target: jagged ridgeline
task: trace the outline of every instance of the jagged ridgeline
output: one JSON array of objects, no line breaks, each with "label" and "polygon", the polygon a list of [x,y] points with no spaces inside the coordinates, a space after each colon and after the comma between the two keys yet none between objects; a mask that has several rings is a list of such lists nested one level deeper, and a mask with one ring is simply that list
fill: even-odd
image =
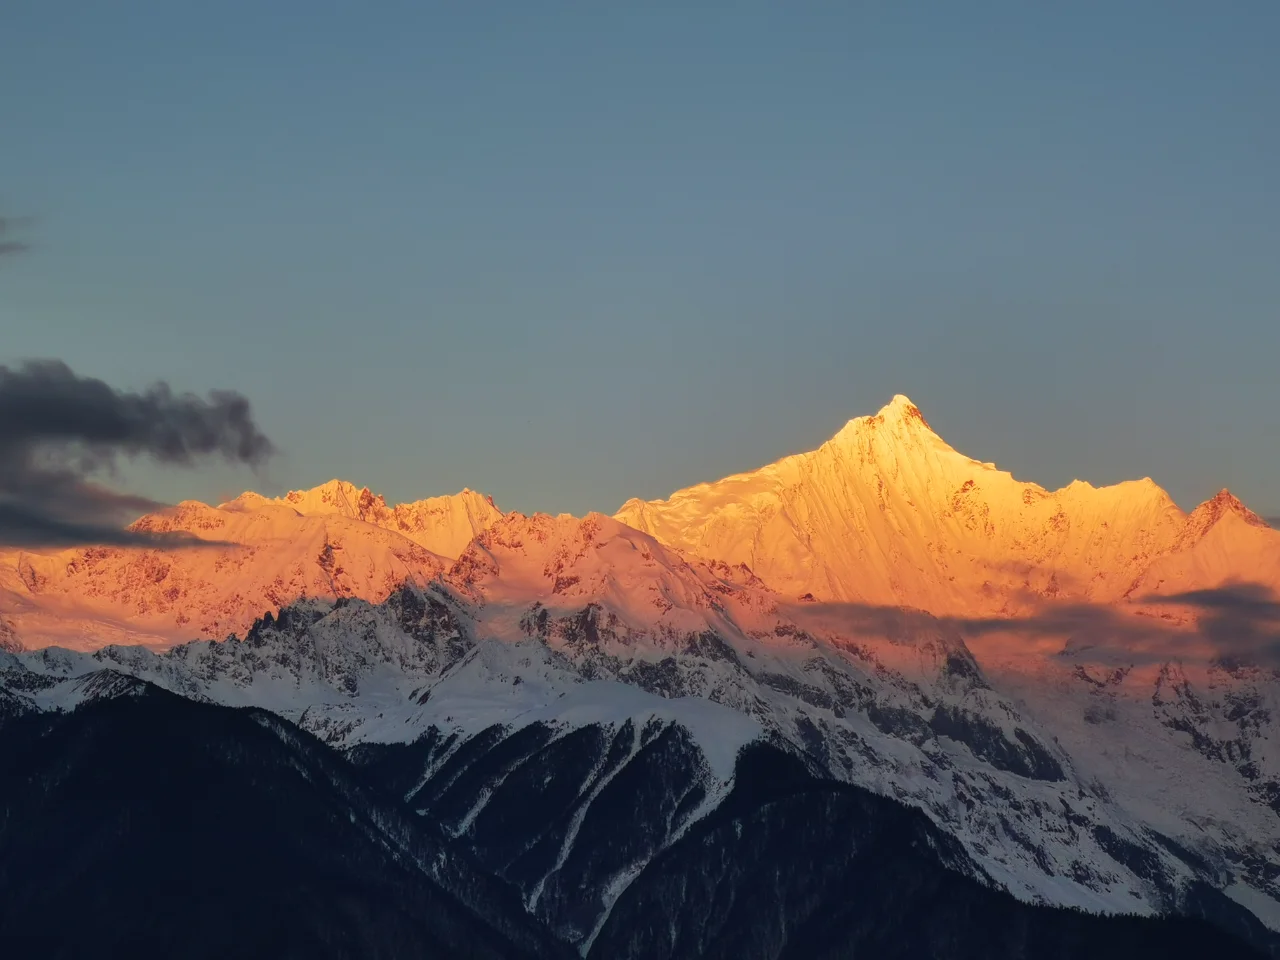
[{"label": "jagged ridgeline", "polygon": [[[4,745],[4,936],[31,955],[82,956],[89,941],[53,916],[82,899],[104,950],[289,955],[285,928],[299,929],[298,956],[948,957],[1280,955],[1280,760],[1271,749],[1280,690],[1262,638],[1280,555],[1277,534],[1226,493],[1185,515],[1151,482],[1047,491],[954,452],[903,397],[874,416],[853,421],[818,451],[650,503],[628,502],[615,518],[505,514],[474,492],[398,506],[339,481],[271,501],[250,493],[217,508],[191,502],[139,525],[188,531],[219,544],[183,551],[84,550],[0,560],[0,740]],[[92,901],[110,863],[126,881]]]}]

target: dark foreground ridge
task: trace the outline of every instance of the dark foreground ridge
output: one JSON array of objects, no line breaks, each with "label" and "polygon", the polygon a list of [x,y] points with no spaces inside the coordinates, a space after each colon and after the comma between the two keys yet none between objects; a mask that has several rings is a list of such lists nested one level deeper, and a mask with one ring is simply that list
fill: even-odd
[{"label": "dark foreground ridge", "polygon": [[482,960],[569,958],[574,955],[526,915],[516,894],[449,848],[429,825],[359,783],[350,764],[315,738],[269,713],[199,704],[148,687],[139,694],[95,702],[68,715],[32,715],[8,721],[0,731],[0,771],[5,814],[0,826],[0,955],[9,958],[155,957],[370,958],[452,957]]},{"label": "dark foreground ridge", "polygon": [[[782,750],[760,744],[743,752],[733,792],[718,808],[666,844],[619,897],[594,937],[567,944],[557,926],[572,919],[571,887],[595,896],[590,864],[609,850],[599,824],[580,827],[601,840],[586,847],[556,896],[555,923],[528,911],[521,876],[544,834],[571,813],[578,791],[557,786],[557,767],[574,765],[547,730],[528,731],[514,744],[497,732],[463,752],[441,780],[405,802],[424,743],[353,751],[355,763],[271,713],[195,703],[140,684],[69,714],[10,716],[0,729],[0,955],[5,957],[570,958],[589,945],[589,958],[768,958],[1138,958],[1248,957],[1261,955],[1221,928],[1197,919],[1106,917],[1024,904],[987,886],[960,846],[917,811],[857,788],[816,778]],[[616,846],[634,829],[656,838],[649,815],[685,754],[678,741],[656,734],[650,760],[610,805]],[[489,832],[456,829],[457,814],[499,774],[512,787],[486,804]],[[606,757],[615,738],[599,736]]]},{"label": "dark foreground ridge", "polygon": [[796,759],[768,746],[754,746],[740,756],[735,788],[724,804],[656,859],[619,900],[591,951],[592,958],[769,958],[773,960],[835,960],[841,958],[972,960],[995,957],[1034,960],[1237,957],[1256,956],[1252,949],[1201,920],[1184,918],[1103,917],[1067,909],[1032,906],[974,880],[976,867],[958,842],[935,827],[921,812],[858,788],[810,776]]}]

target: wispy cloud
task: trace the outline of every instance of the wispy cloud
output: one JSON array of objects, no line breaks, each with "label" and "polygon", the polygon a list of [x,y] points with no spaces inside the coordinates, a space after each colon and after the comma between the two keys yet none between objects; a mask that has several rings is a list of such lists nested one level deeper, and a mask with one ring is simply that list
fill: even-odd
[{"label": "wispy cloud", "polygon": [[10,238],[13,231],[26,226],[29,221],[24,218],[16,218],[0,215],[0,255],[12,254],[28,250],[28,245],[24,242]]}]

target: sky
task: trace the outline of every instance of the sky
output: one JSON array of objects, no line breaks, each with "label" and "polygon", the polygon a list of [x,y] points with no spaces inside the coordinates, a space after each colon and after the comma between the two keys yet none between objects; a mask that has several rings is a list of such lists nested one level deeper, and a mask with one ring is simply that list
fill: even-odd
[{"label": "sky", "polygon": [[186,473],[139,463],[119,480],[158,499],[223,499],[249,487],[273,494],[342,477],[401,501],[473,487],[508,509],[610,513],[631,496],[651,498],[808,449],[903,392],[955,448],[1047,486],[1152,476],[1186,508],[1226,486],[1264,515],[1280,513],[1280,3],[1258,2],[900,3],[397,3],[6,0],[0,13],[0,214],[30,216],[27,252],[0,262],[0,363],[48,356],[123,389],[167,379],[177,390],[239,389],[281,453],[262,474],[228,467]]}]

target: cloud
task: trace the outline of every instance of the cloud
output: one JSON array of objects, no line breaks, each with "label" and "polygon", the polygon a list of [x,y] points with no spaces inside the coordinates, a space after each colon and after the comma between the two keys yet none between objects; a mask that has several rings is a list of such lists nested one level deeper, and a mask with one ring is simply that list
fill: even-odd
[{"label": "cloud", "polygon": [[275,452],[275,447],[254,422],[249,401],[237,392],[213,391],[205,399],[189,393],[176,393],[162,381],[141,392],[120,391],[97,379],[79,376],[59,360],[30,361],[15,368],[0,365],[0,544],[27,547],[61,547],[89,543],[173,547],[206,542],[187,536],[124,529],[123,523],[133,515],[164,506],[150,499],[113,490],[92,481],[94,475],[113,474],[120,458],[148,458],[163,464],[188,467],[210,457],[260,468]]},{"label": "cloud", "polygon": [[1199,629],[1215,646],[1223,659],[1234,661],[1280,663],[1280,598],[1266,586],[1254,583],[1237,583],[1218,588],[1189,591],[1156,598],[1145,598],[1145,602],[1189,607],[1199,611]]},{"label": "cloud", "polygon": [[216,541],[208,541],[183,533],[156,533],[83,522],[79,523],[62,520],[9,504],[0,503],[0,543],[9,546],[32,547],[70,547],[88,544],[102,545],[145,546],[168,549],[184,546],[204,546],[217,545]]},{"label": "cloud", "polygon": [[1255,583],[1237,583],[1217,588],[1196,590],[1160,596],[1148,596],[1143,598],[1144,602],[1187,605],[1230,615],[1240,615],[1280,620],[1280,603],[1273,592],[1263,585]]},{"label": "cloud", "polygon": [[1038,606],[1022,615],[989,617],[934,615],[918,609],[853,603],[827,603],[798,608],[795,613],[817,615],[835,628],[873,636],[921,636],[932,630],[952,631],[967,641],[1006,637],[1016,644],[1031,638],[1062,638],[1062,655],[1129,663],[1161,663],[1169,660],[1280,667],[1280,598],[1268,585],[1242,582],[1166,595],[1145,595],[1121,604],[1037,600]]},{"label": "cloud", "polygon": [[23,219],[17,219],[0,215],[0,255],[22,252],[28,249],[27,243],[7,238],[12,230],[26,225],[27,221]]}]

